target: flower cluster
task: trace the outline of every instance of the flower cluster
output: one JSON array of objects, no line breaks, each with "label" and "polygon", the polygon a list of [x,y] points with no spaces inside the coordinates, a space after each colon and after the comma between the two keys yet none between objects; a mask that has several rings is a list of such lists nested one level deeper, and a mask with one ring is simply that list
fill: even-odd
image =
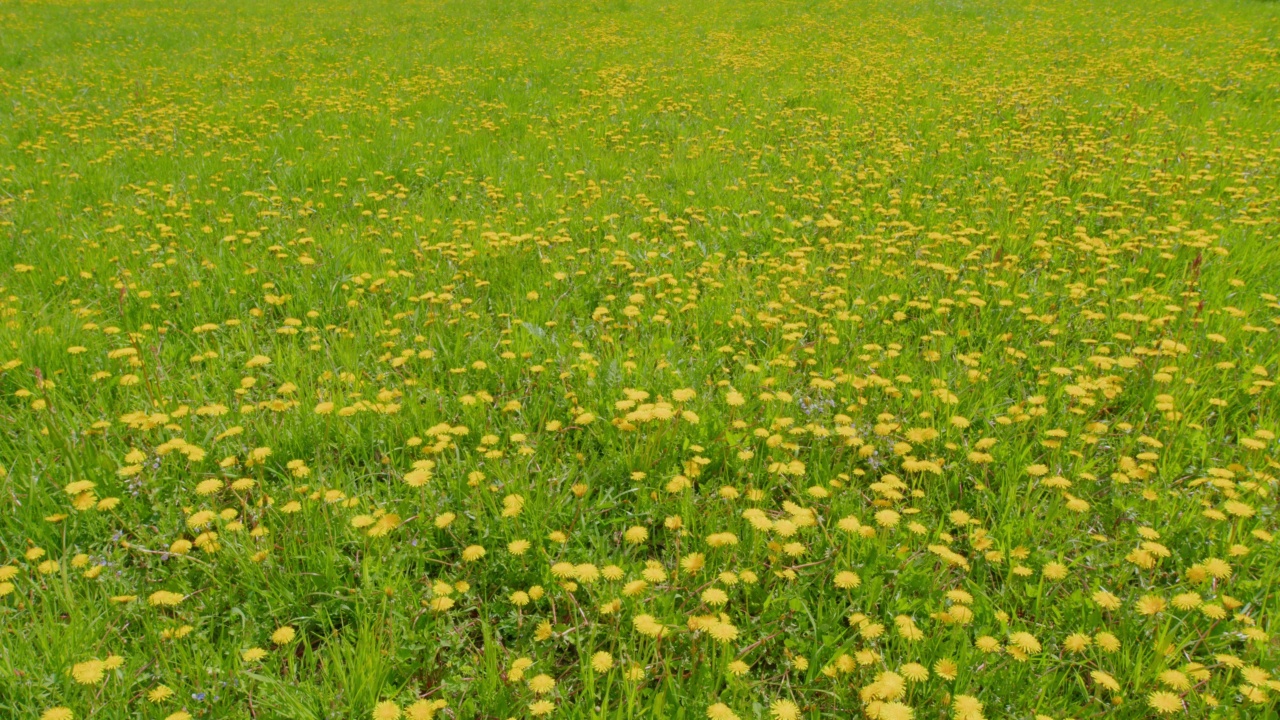
[{"label": "flower cluster", "polygon": [[1266,7],[1007,3],[891,5],[606,2],[586,5],[319,3],[274,14],[231,0],[214,6],[27,2],[5,19],[34,44],[0,73],[7,131],[0,160],[0,613],[5,633],[0,705],[25,718],[371,717],[377,720],[548,716],[760,718],[911,718],[1266,717],[1280,697],[1273,619],[1278,571],[1280,252],[1280,55]]}]

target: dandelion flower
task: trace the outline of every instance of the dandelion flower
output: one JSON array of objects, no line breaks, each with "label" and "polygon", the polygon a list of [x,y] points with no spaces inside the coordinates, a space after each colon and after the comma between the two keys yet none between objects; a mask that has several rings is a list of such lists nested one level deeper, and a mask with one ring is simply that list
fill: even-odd
[{"label": "dandelion flower", "polygon": [[1070,635],[1063,640],[1063,648],[1070,652],[1082,652],[1093,643],[1093,639],[1087,634],[1077,632]]},{"label": "dandelion flower", "polygon": [[718,622],[710,625],[707,629],[708,634],[717,641],[721,643],[727,643],[737,639],[739,632],[735,626],[729,623],[723,622]]},{"label": "dandelion flower", "polygon": [[1033,654],[1038,653],[1041,649],[1041,644],[1034,636],[1029,633],[1020,631],[1009,634],[1010,643],[1028,654]]},{"label": "dandelion flower", "polygon": [[859,587],[861,584],[861,580],[857,573],[850,571],[841,571],[835,575],[834,582],[837,588],[842,589],[850,589]]},{"label": "dandelion flower", "polygon": [[1001,650],[1001,643],[993,637],[989,636],[981,636],[975,640],[975,647],[986,653],[999,653]]},{"label": "dandelion flower", "polygon": [[959,668],[954,661],[944,658],[939,660],[934,664],[933,669],[934,673],[945,680],[953,680],[958,676]]},{"label": "dandelion flower", "polygon": [[1094,640],[1100,648],[1109,653],[1119,650],[1121,644],[1119,640],[1114,634],[1107,632],[1101,632],[1095,635]]},{"label": "dandelion flower", "polygon": [[598,673],[603,673],[608,671],[614,667],[614,660],[612,655],[607,652],[601,651],[596,653],[592,656],[591,665],[592,669]]},{"label": "dandelion flower", "polygon": [[296,636],[296,630],[292,627],[287,625],[279,628],[273,632],[270,639],[275,645],[284,645],[293,641]]},{"label": "dandelion flower", "polygon": [[1170,714],[1180,712],[1184,709],[1182,699],[1178,696],[1170,692],[1164,691],[1157,691],[1152,693],[1148,697],[1148,705],[1159,714]]},{"label": "dandelion flower", "polygon": [[1139,599],[1136,605],[1136,609],[1139,614],[1148,616],[1157,614],[1163,611],[1166,607],[1166,603],[1164,599],[1154,595],[1146,595]]},{"label": "dandelion flower", "polygon": [[983,720],[983,704],[974,696],[959,694],[954,697],[952,705],[954,712],[954,720]]},{"label": "dandelion flower", "polygon": [[1118,681],[1110,674],[1104,671],[1095,670],[1090,672],[1090,677],[1099,685],[1113,692],[1119,692],[1121,687]]},{"label": "dandelion flower", "polygon": [[772,703],[770,707],[770,714],[776,720],[798,720],[800,713],[799,707],[793,702],[789,700],[781,699]]},{"label": "dandelion flower", "polygon": [[739,716],[727,705],[723,703],[715,703],[707,708],[706,717],[710,720],[740,720]]},{"label": "dandelion flower", "polygon": [[166,607],[170,607],[175,606],[182,602],[184,598],[183,594],[167,591],[158,591],[151,594],[148,598],[148,602],[151,606]]},{"label": "dandelion flower", "polygon": [[893,701],[881,703],[878,716],[879,720],[913,720],[914,716],[914,711],[911,707],[900,702]]},{"label": "dandelion flower", "polygon": [[95,659],[74,665],[71,670],[71,675],[76,682],[82,684],[95,684],[101,682],[104,677],[105,663],[100,660]]},{"label": "dandelion flower", "polygon": [[884,527],[895,527],[899,522],[901,516],[896,511],[886,509],[877,512],[874,517],[877,523]]},{"label": "dandelion flower", "polygon": [[540,695],[548,693],[555,687],[556,683],[552,677],[546,674],[540,674],[528,680],[528,685],[531,691]]},{"label": "dandelion flower", "polygon": [[902,676],[908,680],[914,682],[922,682],[928,679],[929,675],[928,669],[924,666],[918,663],[909,663],[902,666],[899,671]]},{"label": "dandelion flower", "polygon": [[1183,691],[1189,690],[1192,686],[1191,680],[1183,673],[1173,669],[1161,672],[1158,677],[1159,681],[1166,686],[1174,690]]},{"label": "dandelion flower", "polygon": [[1104,590],[1099,590],[1092,595],[1092,600],[1105,610],[1117,610],[1121,605],[1120,598],[1113,594]]},{"label": "dandelion flower", "polygon": [[447,706],[447,703],[443,700],[418,700],[404,709],[404,716],[410,720],[432,720],[436,715],[437,711]]},{"label": "dandelion flower", "polygon": [[703,602],[711,606],[716,607],[722,606],[728,602],[728,596],[722,589],[712,587],[706,590],[700,595]]}]

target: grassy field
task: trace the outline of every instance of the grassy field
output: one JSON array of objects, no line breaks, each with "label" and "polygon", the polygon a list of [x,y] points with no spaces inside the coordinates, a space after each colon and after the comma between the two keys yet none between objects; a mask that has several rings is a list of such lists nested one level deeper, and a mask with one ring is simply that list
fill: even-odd
[{"label": "grassy field", "polygon": [[314,0],[0,0],[0,717],[75,719],[565,718],[816,719],[1276,718],[1280,693],[1278,461],[1280,320],[1280,3],[1249,0],[1119,3],[1002,1]]}]

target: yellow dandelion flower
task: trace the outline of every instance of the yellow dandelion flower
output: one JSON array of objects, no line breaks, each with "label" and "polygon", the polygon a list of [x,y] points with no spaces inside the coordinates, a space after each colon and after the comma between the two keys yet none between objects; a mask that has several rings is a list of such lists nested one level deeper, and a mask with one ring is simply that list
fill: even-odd
[{"label": "yellow dandelion flower", "polygon": [[984,706],[976,697],[968,695],[958,694],[953,699],[952,706],[955,720],[984,720],[983,712]]},{"label": "yellow dandelion flower", "polygon": [[947,658],[943,658],[935,662],[933,669],[934,673],[945,680],[954,680],[958,676],[959,668],[955,662]]},{"label": "yellow dandelion flower", "polygon": [[713,587],[703,591],[701,598],[703,602],[714,607],[718,607],[722,606],[728,602],[728,596],[723,590]]},{"label": "yellow dandelion flower", "polygon": [[1110,674],[1104,671],[1095,670],[1090,672],[1090,677],[1099,685],[1113,692],[1119,692],[1121,687],[1118,681]]},{"label": "yellow dandelion flower", "polygon": [[182,594],[169,591],[158,591],[151,594],[148,598],[148,604],[152,606],[165,607],[172,607],[177,605],[183,601],[184,597]]},{"label": "yellow dandelion flower", "polygon": [[105,663],[100,660],[95,659],[88,661],[75,664],[71,670],[71,675],[76,682],[82,684],[96,684],[102,681],[104,677]]},{"label": "yellow dandelion flower", "polygon": [[546,674],[540,674],[530,679],[527,684],[532,692],[539,695],[546,694],[553,690],[556,685],[555,680],[550,676]]},{"label": "yellow dandelion flower", "polygon": [[716,703],[707,707],[706,716],[708,720],[740,720],[739,716],[727,705],[723,703]]},{"label": "yellow dandelion flower", "polygon": [[1184,711],[1182,699],[1178,696],[1170,692],[1164,691],[1157,691],[1152,693],[1148,697],[1148,705],[1159,714],[1170,714]]},{"label": "yellow dandelion flower", "polygon": [[1154,595],[1145,595],[1137,601],[1135,608],[1139,614],[1148,616],[1157,614],[1163,611],[1167,605],[1164,599]]},{"label": "yellow dandelion flower", "polygon": [[290,626],[286,625],[280,627],[273,632],[270,638],[273,643],[277,645],[284,645],[293,641],[296,636],[296,630]]},{"label": "yellow dandelion flower", "polygon": [[844,589],[858,588],[861,584],[861,579],[856,572],[849,571],[841,571],[836,574],[834,581],[837,588]]},{"label": "yellow dandelion flower", "polygon": [[614,660],[612,655],[607,652],[601,651],[593,655],[591,661],[591,666],[594,671],[598,673],[603,673],[608,671],[614,667]]},{"label": "yellow dandelion flower", "polygon": [[800,713],[799,707],[793,702],[789,700],[781,699],[773,702],[770,707],[770,715],[776,720],[798,720]]}]

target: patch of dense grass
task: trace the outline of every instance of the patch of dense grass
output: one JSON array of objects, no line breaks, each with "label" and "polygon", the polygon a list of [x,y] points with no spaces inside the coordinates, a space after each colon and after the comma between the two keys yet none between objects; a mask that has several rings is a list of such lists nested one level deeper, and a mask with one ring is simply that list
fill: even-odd
[{"label": "patch of dense grass", "polygon": [[1269,717],[1276,712],[1277,432],[1280,16],[1270,3],[792,2],[153,2],[0,2],[0,713],[6,717],[101,718],[821,718]]}]

